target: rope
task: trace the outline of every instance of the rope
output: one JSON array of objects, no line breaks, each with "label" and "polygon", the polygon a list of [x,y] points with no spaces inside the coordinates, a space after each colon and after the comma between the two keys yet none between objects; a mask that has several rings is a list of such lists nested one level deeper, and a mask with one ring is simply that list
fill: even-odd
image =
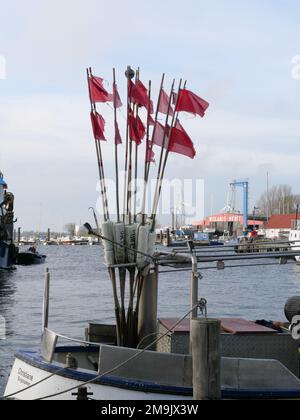
[{"label": "rope", "polygon": [[[186,318],[199,306],[200,302],[198,302],[193,308],[189,310],[187,314],[186,314],[181,318],[167,331],[160,337],[154,341],[150,344],[144,349],[113,368],[102,374],[97,376],[94,378],[81,384],[57,393],[39,398],[35,400],[43,400],[57,397],[61,395],[81,388],[82,387],[93,383],[121,368],[130,362],[136,359],[142,355],[148,350],[162,339],[169,334]],[[56,375],[58,372],[57,373],[52,375]],[[19,391],[22,392],[24,391]]]}]

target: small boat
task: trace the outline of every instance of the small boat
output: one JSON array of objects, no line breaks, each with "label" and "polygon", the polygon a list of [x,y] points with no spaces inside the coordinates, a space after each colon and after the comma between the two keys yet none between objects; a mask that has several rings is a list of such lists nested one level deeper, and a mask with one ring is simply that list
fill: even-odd
[{"label": "small boat", "polygon": [[17,256],[17,265],[24,265],[24,266],[40,264],[44,263],[46,259],[46,256],[38,253],[35,247],[30,247],[27,251],[23,252],[19,252]]},{"label": "small boat", "polygon": [[0,170],[0,269],[11,269],[15,263],[16,253],[16,248],[13,241],[14,221],[14,195],[7,191],[7,184],[4,180]]}]

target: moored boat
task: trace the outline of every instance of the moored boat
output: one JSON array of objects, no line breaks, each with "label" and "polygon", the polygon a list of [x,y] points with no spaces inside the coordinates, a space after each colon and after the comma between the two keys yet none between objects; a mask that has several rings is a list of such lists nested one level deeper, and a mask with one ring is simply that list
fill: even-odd
[{"label": "moored boat", "polygon": [[12,268],[15,263],[16,255],[17,251],[13,241],[14,211],[14,198],[13,194],[7,191],[7,184],[3,178],[1,171],[0,174],[0,269],[8,269]]},{"label": "moored boat", "polygon": [[[151,218],[145,211],[146,193],[139,213],[130,183],[133,177],[132,164],[132,153],[126,153],[125,161],[128,172],[125,177],[124,214],[120,212],[119,200],[120,192],[116,186],[117,222],[110,219],[101,147],[103,137],[104,119],[97,111],[96,102],[104,103],[112,97],[105,91],[102,78],[94,76],[90,67],[87,72],[89,90],[92,109],[91,115],[100,180],[104,221],[97,233],[86,223],[87,232],[103,241],[105,263],[111,284],[115,313],[115,326],[89,324],[84,341],[67,337],[49,329],[49,305],[50,275],[47,270],[45,285],[42,338],[41,348],[34,350],[20,350],[17,354],[5,392],[5,398],[28,399],[66,399],[127,400],[161,400],[192,399],[195,386],[201,381],[209,388],[216,388],[216,398],[300,398],[300,381],[298,377],[299,344],[283,324],[280,329],[242,320],[209,320],[206,299],[199,297],[198,288],[202,275],[198,269],[199,265],[206,269],[225,269],[226,263],[239,261],[244,262],[281,257],[290,257],[297,254],[288,251],[275,253],[234,255],[221,247],[212,248],[207,252],[191,243],[171,253],[156,252],[154,245],[156,236],[155,229],[163,179],[170,150],[161,143],[161,160],[153,202]],[[178,315],[178,320],[158,320],[158,285],[160,272],[170,273],[178,271],[184,281],[184,271],[189,271],[190,289],[190,305],[187,313]],[[204,116],[209,104],[190,91],[183,89],[180,81],[174,107],[173,117],[168,128],[164,128],[163,137],[170,143],[173,127],[181,137],[184,130],[176,119],[180,110]],[[201,321],[207,330],[210,321],[216,326],[213,338],[207,333],[202,340],[193,340],[193,322]],[[117,148],[120,143],[120,135],[116,118],[121,103],[117,90],[114,69],[114,122]],[[208,347],[203,352],[204,378],[194,370],[195,350],[203,345]],[[172,151],[192,158],[196,155],[192,142],[185,135],[188,147],[179,150],[174,142]],[[154,160],[148,143],[145,155],[145,189],[149,180],[150,165]],[[150,96],[143,87],[144,106],[148,111],[147,127],[150,131]],[[133,87],[134,72],[129,66],[126,72],[128,86]],[[157,107],[156,126],[164,79],[163,75]],[[130,125],[134,117],[129,105],[127,118]],[[118,182],[118,155],[116,150],[116,177]],[[131,105],[131,88],[128,91],[127,103]],[[137,143],[142,140],[137,131],[134,135]],[[168,109],[169,114],[173,92],[172,88]],[[185,104],[197,104],[196,109]],[[186,100],[179,106],[179,98]],[[298,314],[292,309],[289,314]],[[212,352],[207,350],[213,344]],[[206,393],[203,399],[210,399]]]},{"label": "moored boat", "polygon": [[17,256],[16,263],[18,265],[25,265],[25,266],[29,265],[33,265],[40,264],[44,263],[46,259],[46,255],[42,255],[38,253],[35,247],[30,247],[27,251],[23,252],[19,252]]}]

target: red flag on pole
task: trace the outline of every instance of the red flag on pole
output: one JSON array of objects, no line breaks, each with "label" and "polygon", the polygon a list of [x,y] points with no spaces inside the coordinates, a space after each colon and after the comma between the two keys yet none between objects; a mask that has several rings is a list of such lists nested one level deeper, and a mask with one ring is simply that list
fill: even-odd
[{"label": "red flag on pole", "polygon": [[[149,101],[148,90],[140,80],[139,79],[136,83],[136,86],[140,93],[143,98],[143,103],[144,101],[145,105],[143,105],[148,111],[149,105]],[[150,100],[150,110],[149,108],[150,114],[153,114],[154,112],[154,107],[153,102],[154,101]]]},{"label": "red flag on pole", "polygon": [[103,79],[99,77],[93,76],[92,75],[89,79],[89,86],[90,90],[91,100],[93,103],[102,102],[100,103],[106,102],[110,100],[110,96],[105,88],[104,89],[103,83]]},{"label": "red flag on pole", "polygon": [[175,127],[173,127],[169,144],[169,151],[172,152],[180,154],[188,157],[192,159],[196,156],[196,151],[194,147],[194,145],[191,139],[187,133],[178,120],[177,121]]},{"label": "red flag on pole", "polygon": [[[167,145],[169,142],[168,149],[169,152],[177,153],[194,159],[196,152],[192,141],[187,133],[178,121],[177,121],[175,126],[172,130],[170,139],[168,138],[170,130],[170,128],[168,125],[166,129],[165,139],[165,143],[164,148],[167,148]],[[164,126],[157,121],[155,128],[153,139],[153,143],[162,148],[165,130]]]},{"label": "red flag on pole", "polygon": [[115,123],[115,144],[118,145],[122,144],[122,140],[119,128],[117,121]]},{"label": "red flag on pole", "polygon": [[152,140],[154,144],[160,147],[162,147],[164,134],[165,129],[163,125],[157,121],[155,124],[153,133],[153,137]]},{"label": "red flag on pole", "polygon": [[[131,98],[131,102],[137,105],[145,107],[148,111],[149,104],[149,101],[148,94],[147,90],[141,81],[137,81],[135,85],[132,81],[130,81],[129,88],[129,97]],[[152,113],[151,110],[150,108],[150,113]]]},{"label": "red flag on pole", "polygon": [[146,129],[142,121],[139,116],[138,116],[136,120],[138,133],[139,135],[141,140],[143,139],[146,133]]},{"label": "red flag on pole", "polygon": [[149,115],[149,124],[150,126],[154,126],[155,125],[155,121],[151,115]]},{"label": "red flag on pole", "polygon": [[171,105],[169,109],[170,98],[169,97],[163,89],[162,88],[161,94],[159,106],[158,111],[164,114],[168,114],[168,108],[169,110],[169,115],[172,116],[174,115],[174,112]]},{"label": "red flag on pole", "polygon": [[118,91],[117,84],[114,83],[113,86],[113,100],[114,106],[115,108],[119,108],[123,105]]},{"label": "red flag on pole", "polygon": [[94,136],[95,139],[101,141],[106,141],[105,134],[104,136],[105,125],[105,121],[103,117],[98,113],[91,112],[91,120]]},{"label": "red flag on pole", "polygon": [[146,130],[144,125],[140,118],[140,117],[135,118],[132,111],[130,111],[129,118],[129,129],[130,139],[136,143],[138,145],[140,145],[145,135]]},{"label": "red flag on pole", "polygon": [[147,148],[146,164],[147,163],[155,163],[155,154],[150,145]]},{"label": "red flag on pole", "polygon": [[206,111],[210,104],[192,92],[185,89],[180,90],[180,91],[177,103],[176,110],[178,112],[183,111],[199,115],[200,117],[204,117]]}]

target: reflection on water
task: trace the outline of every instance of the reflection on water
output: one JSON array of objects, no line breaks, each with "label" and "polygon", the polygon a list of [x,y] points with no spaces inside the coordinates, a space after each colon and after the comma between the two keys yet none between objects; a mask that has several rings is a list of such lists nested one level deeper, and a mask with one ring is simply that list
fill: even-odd
[{"label": "reflection on water", "polygon": [[[6,340],[0,340],[0,394],[3,390],[14,358],[14,351],[19,348],[38,346],[40,341],[41,329],[43,286],[45,268],[49,267],[51,274],[50,327],[60,333],[75,337],[82,337],[84,328],[88,322],[113,322],[113,309],[111,293],[111,285],[102,261],[102,247],[64,247],[48,246],[39,251],[48,255],[47,264],[28,267],[19,267],[14,271],[0,273],[0,315],[5,317],[7,325],[7,333]],[[284,318],[283,313],[284,304],[289,297],[300,293],[300,266],[291,263],[285,266],[276,265],[268,267],[261,267],[226,269],[225,271],[203,270],[203,278],[200,283],[200,295],[208,300],[209,315],[226,317],[239,316],[251,319],[270,319],[279,320]],[[190,272],[162,274],[159,283],[159,316],[180,317],[189,310],[189,292]]]}]

